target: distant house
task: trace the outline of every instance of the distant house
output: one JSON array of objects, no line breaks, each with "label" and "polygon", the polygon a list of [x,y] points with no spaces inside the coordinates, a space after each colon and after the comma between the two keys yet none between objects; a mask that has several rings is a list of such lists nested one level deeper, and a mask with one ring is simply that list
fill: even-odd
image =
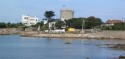
[{"label": "distant house", "polygon": [[121,20],[109,19],[106,23],[107,26],[111,26],[117,23],[123,23],[123,21]]},{"label": "distant house", "polygon": [[55,24],[57,22],[54,21],[52,22],[50,22],[49,25],[49,29],[52,30],[56,29]]},{"label": "distant house", "polygon": [[26,15],[22,15],[22,21],[21,19],[22,24],[26,25],[24,26],[29,26],[34,25],[38,23],[38,18],[36,17],[34,17]]},{"label": "distant house", "polygon": [[47,24],[48,23],[49,27],[49,30],[53,30],[57,29],[55,26],[56,22],[60,20],[61,19],[51,19],[49,23],[47,22],[49,21],[47,19],[43,19],[44,24]]}]

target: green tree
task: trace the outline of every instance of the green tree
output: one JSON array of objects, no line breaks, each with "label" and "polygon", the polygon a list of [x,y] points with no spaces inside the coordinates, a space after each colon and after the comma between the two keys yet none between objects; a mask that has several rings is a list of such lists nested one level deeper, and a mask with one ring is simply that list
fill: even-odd
[{"label": "green tree", "polygon": [[[73,19],[65,20],[66,24],[66,26],[78,29],[81,29],[82,27],[82,25],[84,22],[82,21],[85,21],[85,18],[71,18]],[[84,27],[85,25],[86,24],[83,25]]]},{"label": "green tree", "polygon": [[125,23],[117,23],[112,26],[112,30],[125,30]]},{"label": "green tree", "polygon": [[2,22],[0,24],[0,28],[6,28],[6,23]]},{"label": "green tree", "polygon": [[9,22],[7,23],[6,24],[7,28],[10,28],[11,27],[11,23]]},{"label": "green tree", "polygon": [[[80,29],[82,29],[82,26],[84,18],[75,18],[71,19],[73,20],[72,24],[73,28]],[[83,26],[85,26],[84,24]]]},{"label": "green tree", "polygon": [[55,25],[58,29],[63,29],[61,28],[65,26],[65,25],[64,21],[60,21],[60,20],[56,22]]},{"label": "green tree", "polygon": [[54,12],[52,11],[45,11],[44,17],[45,16],[47,18],[48,22],[47,21],[48,25],[47,23],[48,27],[48,29],[51,29],[49,25],[49,24],[52,20],[52,17],[55,16]]},{"label": "green tree", "polygon": [[96,28],[99,27],[101,28],[101,24],[103,23],[101,19],[100,18],[96,18],[92,16],[91,17],[85,18],[75,18],[67,20],[65,20],[66,24],[66,26],[71,27],[78,29],[82,29],[82,24],[83,26],[83,28],[90,29],[96,27]]},{"label": "green tree", "polygon": [[48,23],[51,22],[51,18],[56,15],[54,13],[53,11],[45,11],[44,17],[45,15],[46,19],[47,17]]},{"label": "green tree", "polygon": [[87,30],[88,29],[90,29],[96,27],[94,26],[99,26],[103,23],[101,19],[100,18],[96,18],[92,16],[91,16],[87,18],[86,18],[85,22]]},{"label": "green tree", "polygon": [[36,24],[31,26],[34,27],[38,27],[38,26],[42,27],[44,25],[42,21],[40,22],[39,22]]},{"label": "green tree", "polygon": [[65,20],[66,26],[67,27],[71,27],[70,24],[71,24],[71,20]]},{"label": "green tree", "polygon": [[25,26],[20,22],[16,24],[19,26]]},{"label": "green tree", "polygon": [[44,31],[42,30],[47,30],[48,28],[48,24],[46,24],[42,26],[41,30]]},{"label": "green tree", "polygon": [[15,23],[11,23],[11,26],[9,27],[13,28],[17,28],[19,26]]}]

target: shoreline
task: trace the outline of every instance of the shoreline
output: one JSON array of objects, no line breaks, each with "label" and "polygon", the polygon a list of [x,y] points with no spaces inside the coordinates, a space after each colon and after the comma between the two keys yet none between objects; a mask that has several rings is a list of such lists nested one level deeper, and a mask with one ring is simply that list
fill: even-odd
[{"label": "shoreline", "polygon": [[15,28],[2,28],[4,29],[0,29],[0,35],[8,35],[15,34],[19,34],[19,29]]},{"label": "shoreline", "polygon": [[1,29],[0,31],[0,35],[5,35],[18,34],[25,37],[32,37],[47,38],[74,38],[89,39],[125,39],[125,31],[112,31],[104,30],[100,32],[96,32],[83,34],[77,33],[78,34],[70,33],[64,33],[60,34],[56,33],[52,34],[51,32],[51,34],[40,31],[18,31],[18,29],[12,28],[10,29]]},{"label": "shoreline", "polygon": [[[88,39],[125,39],[125,37],[121,37],[117,36],[118,34],[117,35],[113,35],[113,37],[110,32],[109,30],[108,34],[106,34],[102,32],[95,33],[81,34],[74,34],[70,33],[58,34],[47,34],[35,32],[30,33],[32,32],[26,32],[22,34],[21,35],[21,36],[28,37],[33,37],[46,38],[75,38]],[[124,31],[123,33],[125,34]],[[100,35],[100,33],[101,33],[101,34]],[[110,33],[110,34],[109,35],[109,33]],[[101,35],[102,34],[104,35]],[[109,36],[110,35],[112,36]]]}]

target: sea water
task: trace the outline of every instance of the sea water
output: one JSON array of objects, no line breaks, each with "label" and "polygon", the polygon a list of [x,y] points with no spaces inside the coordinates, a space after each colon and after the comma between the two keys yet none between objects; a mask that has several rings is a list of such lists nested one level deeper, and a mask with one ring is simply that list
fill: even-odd
[{"label": "sea water", "polygon": [[[0,59],[110,59],[117,58],[121,55],[125,56],[125,51],[123,50],[117,50],[109,48],[104,44],[116,44],[123,43],[124,45],[125,40],[105,40],[89,39],[73,39],[69,38],[71,39],[61,38],[42,38],[26,37],[22,37],[19,35],[0,35]],[[66,42],[70,42],[72,44],[65,44]]]}]

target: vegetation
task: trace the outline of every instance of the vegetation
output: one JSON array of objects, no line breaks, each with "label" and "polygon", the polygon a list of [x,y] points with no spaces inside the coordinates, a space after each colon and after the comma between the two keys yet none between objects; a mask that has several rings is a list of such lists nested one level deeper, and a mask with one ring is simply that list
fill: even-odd
[{"label": "vegetation", "polygon": [[[32,25],[33,28],[36,28],[34,30],[42,30],[42,28],[44,25],[45,24],[41,21],[40,23],[39,21],[36,25]],[[38,28],[39,28],[40,29],[38,29]]]},{"label": "vegetation", "polygon": [[111,26],[103,26],[102,29],[105,30],[125,30],[125,23],[117,23]]},{"label": "vegetation", "polygon": [[[103,23],[100,18],[96,18],[92,16],[91,17],[85,18],[75,18],[67,20],[66,21],[66,26],[71,27],[78,29],[87,28],[85,29],[90,29],[94,28],[98,26],[101,26],[102,22]],[[82,26],[83,26],[83,27],[82,28]]]},{"label": "vegetation", "polygon": [[87,18],[86,17],[85,24],[87,29],[91,29],[96,27],[98,27],[96,26],[101,27],[101,24],[103,24],[102,20],[100,18],[96,18],[92,16],[91,16]]},{"label": "vegetation", "polygon": [[32,27],[40,27],[38,26],[42,27],[44,25],[42,21],[40,23],[39,21],[36,25],[32,25]]},{"label": "vegetation", "polygon": [[52,19],[51,18],[56,15],[54,13],[53,11],[45,11],[44,17],[45,15],[46,19],[47,17],[48,23],[52,21]]},{"label": "vegetation", "polygon": [[7,26],[5,25],[8,25],[3,22],[0,23],[0,28],[6,28]]},{"label": "vegetation", "polygon": [[0,22],[0,28],[15,28],[23,26],[23,24],[21,23],[13,23],[7,22],[9,23]]},{"label": "vegetation", "polygon": [[49,23],[53,21],[52,17],[55,16],[54,12],[52,11],[45,11],[44,17],[45,16],[47,18],[48,22],[47,23],[43,28],[51,29],[49,27]]},{"label": "vegetation", "polygon": [[82,28],[82,24],[83,20],[86,20],[82,18],[72,18],[74,19],[65,20],[67,28],[68,27],[73,27],[71,28],[81,29]]},{"label": "vegetation", "polygon": [[112,27],[113,30],[125,30],[125,23],[117,23],[116,25],[115,23]]},{"label": "vegetation", "polygon": [[48,24],[46,24],[42,26],[41,28],[42,32],[43,30],[47,30],[48,28]]},{"label": "vegetation", "polygon": [[62,29],[62,27],[65,27],[65,23],[64,22],[59,20],[59,21],[56,22],[55,25],[57,28],[58,29]]}]

